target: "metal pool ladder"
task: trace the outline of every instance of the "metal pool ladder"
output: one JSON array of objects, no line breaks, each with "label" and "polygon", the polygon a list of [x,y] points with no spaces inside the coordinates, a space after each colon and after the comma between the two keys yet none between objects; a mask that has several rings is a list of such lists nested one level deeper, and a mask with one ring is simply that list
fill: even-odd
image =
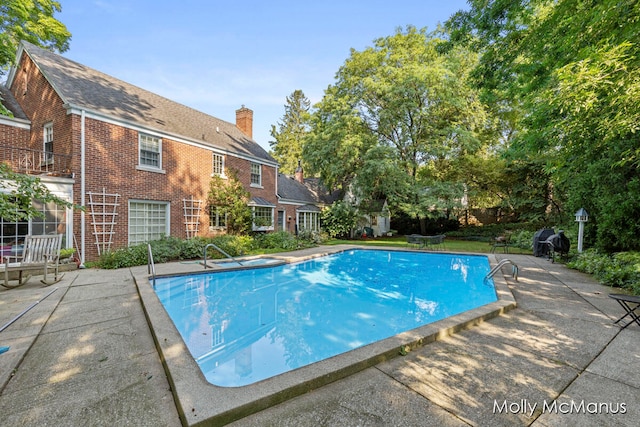
[{"label": "metal pool ladder", "polygon": [[518,279],[518,271],[519,273],[518,267],[514,262],[509,259],[504,259],[499,262],[496,266],[492,268],[490,272],[485,276],[484,281],[488,280],[488,279],[493,277],[502,267],[508,264],[512,264],[512,276],[516,282]]},{"label": "metal pool ladder", "polygon": [[207,267],[207,250],[210,246],[214,248],[228,258],[231,259],[236,262],[241,266],[243,266],[242,262],[241,262],[226,252],[216,245],[212,243],[210,243],[205,246],[204,251],[204,260],[203,262],[205,270]]},{"label": "metal pool ladder", "polygon": [[155,289],[155,278],[156,280],[155,266],[152,251],[151,244],[148,244],[148,274],[152,274],[153,286]]}]

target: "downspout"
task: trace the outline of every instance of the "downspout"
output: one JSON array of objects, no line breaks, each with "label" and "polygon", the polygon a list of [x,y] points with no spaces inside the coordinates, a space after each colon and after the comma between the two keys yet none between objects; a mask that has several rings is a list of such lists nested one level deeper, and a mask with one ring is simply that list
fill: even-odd
[{"label": "downspout", "polygon": [[[85,110],[81,110],[81,115],[81,206],[85,208],[85,193],[86,195],[85,186],[86,188],[85,167]],[[84,264],[85,262],[85,240],[86,226],[85,211],[84,208],[81,212],[81,245],[80,264],[79,268],[85,268]]]}]

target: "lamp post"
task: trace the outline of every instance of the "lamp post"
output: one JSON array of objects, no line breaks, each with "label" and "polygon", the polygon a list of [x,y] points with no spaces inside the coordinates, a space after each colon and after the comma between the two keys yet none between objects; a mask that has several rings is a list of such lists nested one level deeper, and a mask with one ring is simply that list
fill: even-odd
[{"label": "lamp post", "polygon": [[584,223],[588,221],[588,213],[584,208],[580,208],[575,214],[576,222],[579,222],[578,241],[578,253],[582,253],[583,249],[583,241],[584,227]]}]

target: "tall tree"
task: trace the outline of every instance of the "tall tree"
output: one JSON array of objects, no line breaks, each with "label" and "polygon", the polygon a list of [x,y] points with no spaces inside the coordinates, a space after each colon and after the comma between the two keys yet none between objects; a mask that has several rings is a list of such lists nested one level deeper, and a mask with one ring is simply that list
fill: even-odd
[{"label": "tall tree", "polygon": [[[279,162],[281,172],[288,174],[293,174],[298,166],[298,162],[302,160],[302,151],[303,141],[309,131],[310,109],[310,102],[301,90],[295,90],[291,95],[286,98],[285,113],[281,122],[278,123],[278,127],[272,124],[271,135],[275,140],[269,142],[272,149],[271,155]],[[307,165],[302,164],[303,168]]]},{"label": "tall tree", "polygon": [[16,62],[15,54],[20,41],[25,40],[43,48],[61,53],[68,50],[71,34],[63,24],[54,17],[54,13],[62,11],[59,1],[47,0],[3,0],[0,4],[0,75],[6,74],[8,68]]},{"label": "tall tree", "polygon": [[574,211],[583,206],[592,214],[587,232],[600,248],[611,250],[640,249],[638,217],[640,213],[640,182],[638,171],[640,164],[640,140],[638,129],[640,121],[640,43],[640,3],[636,0],[472,0],[470,10],[456,15],[449,24],[453,29],[453,41],[468,42],[481,53],[480,63],[475,72],[476,81],[484,90],[486,99],[522,111],[521,128],[510,149],[525,159],[546,159],[545,170],[551,178],[556,200],[564,210],[566,220],[571,220]]},{"label": "tall tree", "polygon": [[409,27],[404,31],[399,29],[394,35],[375,40],[374,45],[360,52],[354,50],[336,75],[336,83],[329,87],[314,116],[314,128],[304,148],[305,158],[313,168],[334,183],[337,176],[351,177],[353,181],[341,184],[358,192],[362,201],[382,196],[386,197],[393,206],[424,218],[429,209],[423,209],[434,200],[434,192],[425,192],[426,187],[435,188],[433,175],[418,173],[422,169],[437,162],[445,163],[458,156],[477,150],[481,144],[478,134],[486,123],[486,116],[482,105],[465,80],[475,64],[476,56],[467,50],[455,48],[443,54],[438,49],[443,40],[434,33]]}]

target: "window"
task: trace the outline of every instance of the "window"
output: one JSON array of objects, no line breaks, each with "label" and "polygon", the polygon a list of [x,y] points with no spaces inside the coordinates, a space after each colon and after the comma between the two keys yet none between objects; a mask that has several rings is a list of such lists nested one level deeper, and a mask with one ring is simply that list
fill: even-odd
[{"label": "window", "polygon": [[169,204],[165,202],[129,201],[129,245],[133,245],[159,239],[169,234]]},{"label": "window", "polygon": [[224,156],[219,154],[213,153],[213,161],[212,174],[218,176],[223,177],[225,176],[224,171]]},{"label": "window", "polygon": [[274,209],[273,207],[257,206],[252,207],[253,213],[253,231],[266,231],[274,229],[274,217],[273,213]]},{"label": "window", "polygon": [[320,216],[319,212],[302,211],[298,213],[298,230],[301,231],[305,230],[316,231],[320,231]]},{"label": "window", "polygon": [[209,211],[209,226],[210,230],[222,229],[226,229],[227,215],[221,212],[219,208],[215,206],[210,206]]},{"label": "window", "polygon": [[42,213],[43,217],[35,217],[31,219],[31,234],[36,235],[59,234],[66,234],[66,208],[59,206],[52,202],[44,203],[38,200],[34,200],[33,207]]},{"label": "window", "polygon": [[261,186],[261,165],[257,163],[251,163],[251,185],[254,186]]},{"label": "window", "polygon": [[161,152],[161,139],[156,137],[140,134],[139,137],[139,165],[143,167],[158,169],[162,169]]},{"label": "window", "polygon": [[30,234],[32,235],[63,234],[63,247],[66,247],[67,227],[67,211],[65,207],[61,207],[51,202],[45,203],[38,200],[34,200],[33,207],[42,213],[43,217],[34,217],[30,220],[10,221],[0,217],[0,258],[8,256],[21,256],[25,236]]},{"label": "window", "polygon": [[[29,234],[29,224],[28,220],[16,221],[8,221],[0,217],[0,259],[3,263],[5,257],[18,257],[22,255],[22,253],[25,236]],[[9,258],[10,262],[16,261],[14,259]]]},{"label": "window", "polygon": [[53,160],[53,123],[49,123],[44,125],[44,141],[43,150],[45,155],[44,158],[45,162],[49,162]]}]

